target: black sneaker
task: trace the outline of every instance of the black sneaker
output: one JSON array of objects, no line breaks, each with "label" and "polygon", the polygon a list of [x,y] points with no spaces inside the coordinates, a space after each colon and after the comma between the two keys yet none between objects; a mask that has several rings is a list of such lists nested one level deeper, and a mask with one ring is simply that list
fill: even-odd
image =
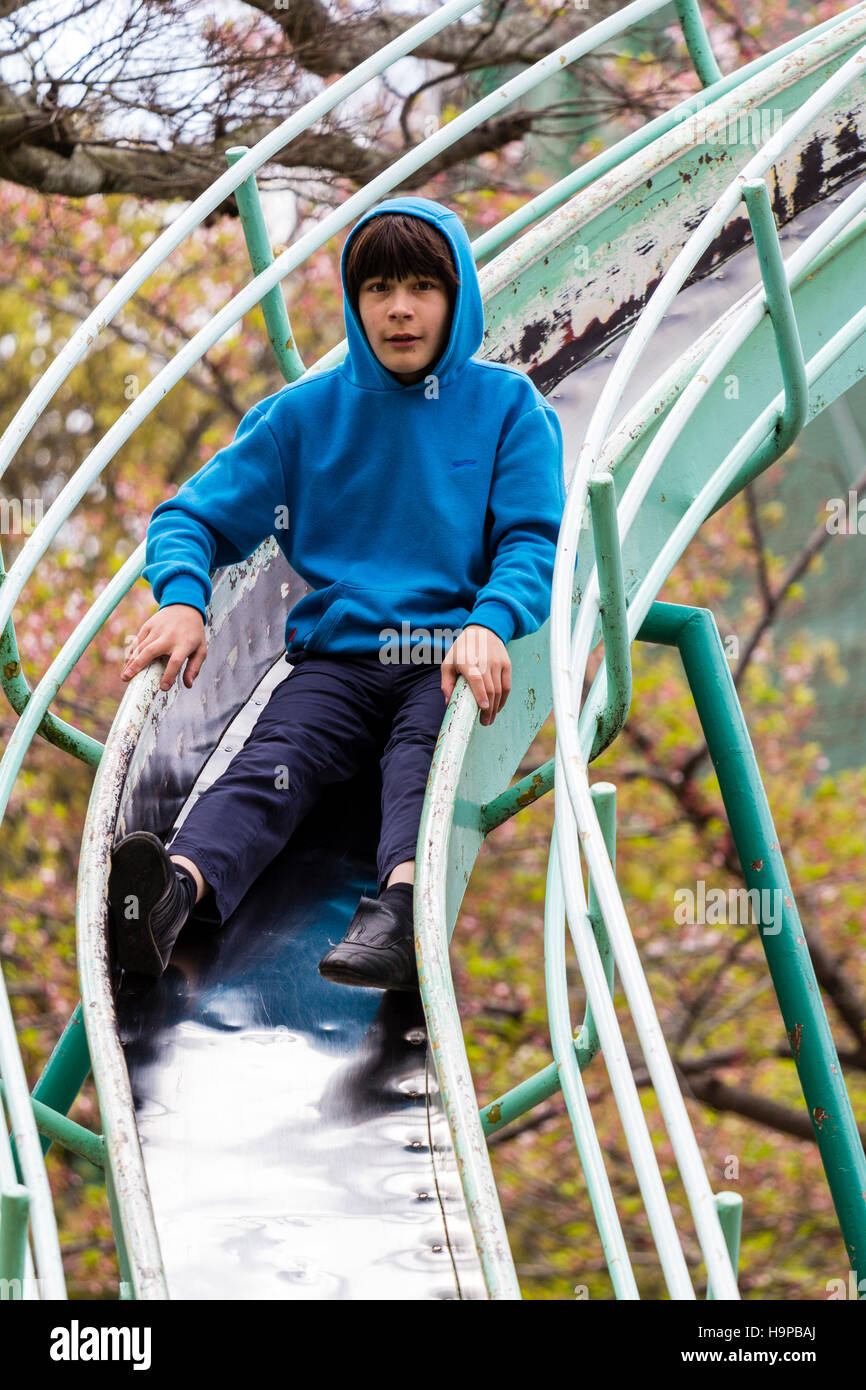
[{"label": "black sneaker", "polygon": [[126,836],[114,849],[109,880],[109,908],[114,930],[114,941],[117,962],[123,970],[159,977],[165,969],[176,940],[192,909],[195,893],[191,875],[179,873],[160,839],[149,832],[139,831]]},{"label": "black sneaker", "polygon": [[372,899],[363,895],[343,940],[325,955],[318,966],[319,972],[325,979],[345,985],[407,991],[419,989],[415,951],[413,913],[378,899]]}]

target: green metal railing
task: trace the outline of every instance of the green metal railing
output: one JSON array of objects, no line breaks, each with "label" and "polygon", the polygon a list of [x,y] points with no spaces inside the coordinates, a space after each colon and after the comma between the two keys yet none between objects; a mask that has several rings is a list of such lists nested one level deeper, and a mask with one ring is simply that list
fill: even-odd
[{"label": "green metal railing", "polygon": [[[481,1211],[492,1176],[478,1141],[562,1086],[614,1287],[620,1296],[635,1296],[624,1263],[621,1235],[597,1151],[593,1153],[574,1034],[568,1021],[563,934],[567,918],[585,986],[602,1035],[605,1056],[671,1295],[693,1298],[610,1001],[609,948],[611,944],[686,1186],[715,1296],[730,1296],[734,1240],[711,1215],[710,1195],[618,893],[609,853],[609,827],[604,827],[588,782],[588,762],[612,738],[628,707],[628,647],[657,592],[685,545],[708,515],[788,447],[806,418],[810,386],[863,340],[866,312],[861,308],[805,363],[789,292],[829,262],[831,242],[841,249],[847,235],[862,238],[866,188],[857,191],[783,264],[765,186],[759,178],[828,102],[852,83],[862,82],[866,51],[860,50],[834,74],[748,163],[705,217],[663,278],[607,381],[580,453],[561,529],[552,609],[550,658],[557,726],[557,756],[520,783],[487,800],[478,793],[478,766],[472,766],[469,721],[450,720],[422,831],[420,960],[425,1001],[441,1037],[436,1066],[449,1077],[452,1132],[464,1134],[462,1159],[471,1212]],[[461,862],[464,880],[485,833],[556,785],[558,825],[552,842],[545,905],[546,972],[555,1064],[482,1108],[477,1131],[472,1128],[464,1055],[456,1035],[453,994],[447,983],[447,940],[463,888],[451,878],[431,827],[453,817],[459,801],[464,825],[468,807],[478,800],[478,826]],[[611,491],[604,479],[623,457],[603,444],[630,373],[678,288],[743,197],[751,217],[763,280],[763,295],[747,299],[728,332],[703,361],[698,360],[629,483],[616,527],[611,524]],[[769,313],[785,388],[744,431],[737,447],[708,470],[693,502],[684,502],[660,552],[631,584],[627,635],[620,632],[625,608],[619,578],[621,546],[682,428],[735,350]],[[866,1188],[862,1149],[804,942],[786,970],[781,949],[763,938],[791,1044],[800,1050],[804,1030],[817,1042],[801,1080],[851,1261],[863,1244],[862,1193]],[[725,802],[738,804],[741,822],[756,818],[762,832],[748,864],[769,863],[761,848],[776,843],[771,888],[787,897],[784,938],[789,947],[797,927],[796,912],[756,770],[738,747],[740,785],[726,777]],[[487,1252],[490,1279],[508,1297],[509,1273],[499,1232],[477,1219],[476,1240]],[[596,564],[581,586],[574,587],[578,535],[587,509],[592,510]],[[600,620],[606,659],[581,712],[578,697]],[[721,729],[744,734],[742,715],[722,698],[703,706],[703,717]],[[620,448],[652,419],[647,398],[618,429]],[[591,896],[583,897],[577,838],[587,863]],[[862,348],[846,379],[858,380],[866,355]],[[714,1216],[729,1202],[716,1193]],[[580,603],[574,635],[571,630],[574,600]]]},{"label": "green metal railing", "polygon": [[679,651],[719,785],[747,889],[754,895],[760,937],[777,995],[787,1035],[853,1269],[866,1248],[866,1160],[801,923],[747,727],[718,630],[711,612],[656,602],[638,633],[640,640],[675,646]]}]

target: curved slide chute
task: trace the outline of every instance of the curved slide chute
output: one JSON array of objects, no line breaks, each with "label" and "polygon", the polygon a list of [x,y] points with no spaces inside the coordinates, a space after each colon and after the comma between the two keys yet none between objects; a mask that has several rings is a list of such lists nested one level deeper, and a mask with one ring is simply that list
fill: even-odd
[{"label": "curved slide chute", "polygon": [[[421,999],[327,984],[315,968],[328,943],[339,940],[361,894],[374,892],[381,784],[376,763],[325,795],[219,933],[203,922],[186,930],[162,979],[143,987],[113,971],[107,927],[107,881],[112,846],[134,828],[168,836],[249,735],[272,689],[289,674],[283,644],[285,612],[307,588],[270,539],[247,560],[218,573],[210,606],[208,659],[192,689],[158,690],[161,670],[146,669],[129,686],[103,751],[72,739],[74,753],[98,764],[83,838],[77,910],[83,1018],[103,1123],[105,1168],[125,1296],[139,1298],[514,1298],[520,1295],[484,1136],[521,1112],[512,1095],[479,1111],[465,1052],[446,952],[471,871],[486,833],[554,783],[552,768],[530,789],[508,789],[518,766],[554,706],[554,681],[569,660],[559,644],[551,663],[550,624],[512,644],[512,697],[491,728],[480,727],[472,694],[462,680],[447,710],[433,762],[418,843],[416,905]],[[521,366],[547,394],[610,345],[638,318],[694,231],[768,139],[750,116],[767,108],[786,121],[804,108],[815,113],[763,172],[778,226],[853,183],[866,165],[866,68],[833,89],[832,78],[866,46],[866,6],[859,5],[723,81],[710,57],[693,0],[676,4],[707,96],[665,116],[663,133],[642,144],[633,136],[571,195],[573,176],[537,202],[548,215],[527,231],[532,211],[481,239],[486,253],[518,236],[479,272],[487,325],[482,355]],[[621,494],[732,317],[749,324],[732,348],[747,365],[749,389],[715,434],[711,391],[674,440],[624,542],[628,595],[651,600],[662,580],[653,565],[728,452],[778,406],[779,370],[770,321],[749,295],[655,384],[651,367],[639,378],[645,393],[588,469],[567,456],[566,479],[582,507],[592,474],[608,471]],[[489,111],[661,6],[642,0],[610,17],[431,137],[302,239],[218,314],[110,431],[23,549],[0,594],[5,617],[64,516],[148,411],[226,327],[308,254],[373,201]],[[843,334],[865,302],[861,206],[850,202],[838,234],[791,290],[807,357],[824,327]],[[578,1082],[562,1049],[562,958],[551,942],[565,915],[562,885],[553,871],[548,887],[547,928],[554,1050],[618,1296],[635,1297]],[[191,208],[110,295],[112,315],[176,242],[250,172],[379,67],[368,65],[332,88],[241,160]],[[6,754],[6,792],[58,684],[142,569],[137,551],[32,693]],[[839,397],[864,371],[863,337],[852,330],[836,357],[812,368],[812,414]],[[697,281],[751,243],[746,205],[732,202],[685,277]],[[7,430],[3,467],[83,348],[86,323]],[[594,597],[595,546],[585,530],[569,598]],[[581,739],[605,707],[606,687],[597,684],[582,714],[559,699],[558,718],[580,720]],[[673,1297],[693,1297],[669,1240],[659,1245]],[[418,26],[418,41],[472,6],[454,1]],[[711,1254],[719,1296],[737,1296],[718,1241]],[[579,804],[584,791],[559,769],[557,794]],[[748,129],[741,143],[712,136],[744,118]],[[594,646],[603,628],[597,612],[582,640]],[[39,729],[56,742],[71,735],[55,722]],[[581,829],[599,832],[580,806]],[[604,910],[617,917],[608,884]],[[316,366],[338,361],[343,344]]]}]

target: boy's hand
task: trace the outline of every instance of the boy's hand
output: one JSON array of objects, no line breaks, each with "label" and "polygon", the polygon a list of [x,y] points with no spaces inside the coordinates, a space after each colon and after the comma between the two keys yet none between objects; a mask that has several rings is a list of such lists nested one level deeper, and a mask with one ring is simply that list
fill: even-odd
[{"label": "boy's hand", "polygon": [[511,688],[511,662],[501,638],[490,629],[471,623],[464,628],[442,662],[442,687],[447,703],[450,699],[459,675],[464,675],[481,710],[480,724],[490,725],[506,701]]},{"label": "boy's hand", "polygon": [[165,691],[171,687],[184,661],[189,657],[183,676],[184,684],[190,689],[207,655],[207,645],[204,622],[199,611],[190,605],[169,603],[144,623],[136,637],[121,673],[121,679],[128,680],[155,659],[168,654],[169,659],[159,687]]}]

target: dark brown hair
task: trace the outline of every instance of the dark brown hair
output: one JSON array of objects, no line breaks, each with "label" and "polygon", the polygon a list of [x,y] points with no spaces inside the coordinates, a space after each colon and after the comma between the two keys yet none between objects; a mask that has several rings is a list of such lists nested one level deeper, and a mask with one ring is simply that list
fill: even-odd
[{"label": "dark brown hair", "polygon": [[459,281],[450,247],[444,235],[426,220],[412,215],[400,213],[382,213],[372,217],[351,237],[345,265],[345,282],[348,296],[357,315],[360,286],[370,277],[405,279],[413,275],[427,275],[442,280],[449,302],[449,308],[453,312]]}]

